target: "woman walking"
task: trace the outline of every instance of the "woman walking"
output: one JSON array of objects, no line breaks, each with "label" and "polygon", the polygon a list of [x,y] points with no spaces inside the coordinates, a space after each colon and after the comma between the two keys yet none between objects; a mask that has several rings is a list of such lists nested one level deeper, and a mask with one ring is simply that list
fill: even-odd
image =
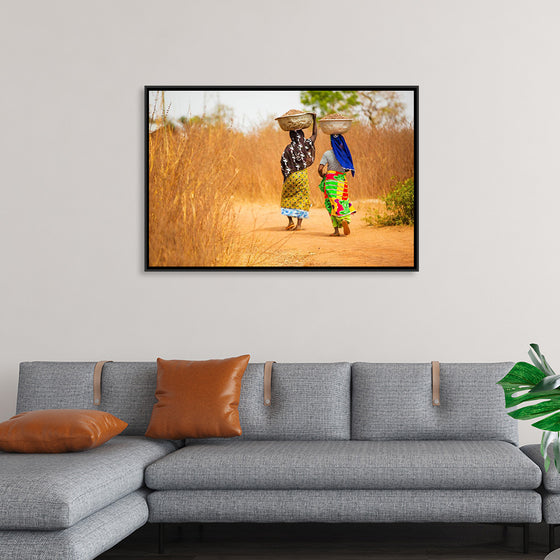
[{"label": "woman walking", "polygon": [[[315,142],[317,135],[316,117],[313,113],[313,131],[311,136],[306,139],[303,130],[289,131],[291,143],[286,146],[281,158],[281,168],[284,178],[281,200],[281,214],[288,217],[287,230],[300,230],[303,218],[309,218],[310,201],[309,180],[307,168],[313,164],[315,157]],[[297,226],[292,220],[297,218]]]},{"label": "woman walking", "polygon": [[334,230],[333,236],[340,236],[339,228],[342,227],[345,235],[350,235],[350,216],[356,212],[348,196],[348,186],[346,174],[349,170],[355,176],[355,169],[350,151],[342,134],[331,134],[331,150],[326,151],[323,155],[318,168],[319,175],[323,178],[318,188],[323,192],[325,208],[329,213]]}]

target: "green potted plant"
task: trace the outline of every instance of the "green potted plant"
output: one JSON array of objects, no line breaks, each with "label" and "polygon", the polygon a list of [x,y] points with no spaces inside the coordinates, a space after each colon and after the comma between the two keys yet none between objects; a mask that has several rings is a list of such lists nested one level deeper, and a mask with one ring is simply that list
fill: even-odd
[{"label": "green potted plant", "polygon": [[[516,363],[506,376],[497,383],[503,387],[505,395],[505,406],[509,415],[513,418],[520,420],[542,418],[531,425],[543,431],[541,442],[541,453],[545,460],[545,468],[547,472],[553,459],[556,468],[560,473],[560,442],[559,438],[560,424],[560,375],[555,374],[537,344],[530,344],[529,357],[533,363],[521,362]],[[552,457],[549,455],[552,448]]]}]

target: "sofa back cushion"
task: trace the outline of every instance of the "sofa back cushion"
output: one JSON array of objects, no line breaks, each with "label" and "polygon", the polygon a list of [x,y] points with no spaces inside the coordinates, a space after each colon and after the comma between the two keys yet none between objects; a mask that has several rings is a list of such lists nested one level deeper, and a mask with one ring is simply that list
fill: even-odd
[{"label": "sofa back cushion", "polygon": [[20,364],[16,413],[19,413],[42,409],[93,409],[93,379],[94,363],[84,362],[24,362]]},{"label": "sofa back cushion", "polygon": [[[265,406],[263,400],[264,364],[249,364],[242,380],[239,413],[243,439],[266,440],[321,440],[350,438],[350,400],[351,368],[349,363],[303,364],[274,364],[272,375],[272,406]],[[122,435],[144,435],[149,423],[155,399],[157,372],[156,362],[110,362],[103,365],[101,403],[98,407],[93,405],[93,373],[96,362],[25,362],[20,365],[17,413],[38,409],[75,408],[99,409],[111,413],[128,424]]]},{"label": "sofa back cushion", "polygon": [[157,368],[155,362],[108,362],[103,367],[100,406],[93,406],[93,375],[95,362],[25,362],[20,364],[17,407],[17,413],[40,409],[55,409],[70,408],[97,409],[108,412],[127,423],[128,427],[124,430],[123,435],[144,435],[150,420],[153,405],[156,401],[155,396]]},{"label": "sofa back cushion", "polygon": [[271,388],[272,406],[265,406],[263,394],[264,382],[264,364],[250,363],[243,377],[239,409],[240,421],[243,432],[241,438],[251,440],[350,440],[350,401],[351,367],[350,363],[310,363],[274,364],[272,370]]},{"label": "sofa back cushion", "polygon": [[390,364],[356,363],[352,367],[352,439],[363,440],[439,440],[443,439],[464,440],[502,440],[517,444],[518,440],[517,422],[505,413],[503,389],[495,384],[513,367],[512,363],[459,364],[445,363],[440,364],[440,406],[432,406],[431,364]]}]

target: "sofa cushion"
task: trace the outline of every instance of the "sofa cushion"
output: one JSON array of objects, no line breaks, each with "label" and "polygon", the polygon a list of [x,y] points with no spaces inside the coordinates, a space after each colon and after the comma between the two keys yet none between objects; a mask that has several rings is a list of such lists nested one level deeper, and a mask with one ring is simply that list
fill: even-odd
[{"label": "sofa cushion", "polygon": [[56,453],[80,451],[97,447],[101,445],[124,430],[127,424],[109,413],[96,410],[72,409],[50,409],[25,412],[19,414],[0,424],[0,450],[10,452],[33,453]]},{"label": "sofa cushion", "polygon": [[55,531],[0,531],[0,558],[12,560],[91,560],[117,544],[137,529],[145,525],[148,518],[148,506],[146,502],[146,490],[142,489],[131,493],[68,528]]},{"label": "sofa cushion", "polygon": [[0,558],[7,560],[92,560],[124,539],[148,521],[148,507],[146,501],[146,490],[142,489],[131,493],[80,521],[69,528],[51,531],[29,530],[0,530]]},{"label": "sofa cushion", "polygon": [[150,420],[153,405],[156,401],[155,395],[156,385],[156,362],[110,362],[105,364],[102,371],[101,404],[97,408],[93,404],[93,375],[95,362],[54,362],[36,361],[21,363],[18,388],[17,413],[40,409],[83,408],[88,409],[95,408],[111,413],[128,424],[122,435],[144,435]]},{"label": "sofa cushion", "polygon": [[501,440],[518,444],[517,421],[507,415],[504,408],[503,390],[496,384],[512,367],[513,363],[458,364],[442,363],[440,367],[440,406],[432,406],[431,364],[389,364],[355,363],[352,367],[352,439],[367,440],[444,440]]},{"label": "sofa cushion", "polygon": [[0,452],[0,529],[56,530],[66,528],[122,497],[142,487],[145,467],[177,448],[172,442],[152,440],[141,437],[118,436],[98,448],[76,453],[48,454],[13,454]]},{"label": "sofa cushion", "polygon": [[[93,382],[94,362],[22,362],[20,365],[17,400],[17,413],[25,412],[40,409],[62,409],[93,408]],[[114,415],[120,418],[119,414]]]},{"label": "sofa cushion", "polygon": [[543,510],[543,519],[546,523],[555,525],[560,524],[560,494],[555,494],[544,492],[542,496]]},{"label": "sofa cushion", "polygon": [[[543,485],[544,489],[550,493],[555,494],[560,494],[560,474],[554,465],[553,459],[547,472],[545,469],[544,464],[544,459],[540,451],[540,444],[531,444],[522,447],[521,450],[541,469]],[[551,447],[550,452],[550,457],[553,458],[553,452]]]},{"label": "sofa cushion", "polygon": [[350,363],[302,364],[274,364],[272,371],[272,406],[264,406],[263,401],[263,390],[264,364],[250,363],[243,377],[239,408],[240,422],[243,433],[241,438],[252,440],[337,440],[350,438]]},{"label": "sofa cushion", "polygon": [[114,362],[104,364],[102,376],[102,386],[100,410],[108,411],[129,424],[122,435],[143,436],[149,423],[153,406],[156,401],[155,392],[156,388],[157,372],[156,362]]},{"label": "sofa cushion", "polygon": [[493,441],[311,441],[237,441],[192,443],[150,465],[146,471],[146,483],[149,488],[160,490],[205,489],[225,490],[234,489],[515,489],[533,489],[539,486],[541,479],[540,469],[517,448],[509,443]]},{"label": "sofa cushion", "polygon": [[240,395],[242,377],[251,356],[247,354],[237,357],[199,361],[185,360],[171,360],[157,359],[157,380],[156,397],[158,401],[153,407],[150,423],[145,435],[152,438],[169,439],[223,437],[232,437],[241,435],[238,407]]}]

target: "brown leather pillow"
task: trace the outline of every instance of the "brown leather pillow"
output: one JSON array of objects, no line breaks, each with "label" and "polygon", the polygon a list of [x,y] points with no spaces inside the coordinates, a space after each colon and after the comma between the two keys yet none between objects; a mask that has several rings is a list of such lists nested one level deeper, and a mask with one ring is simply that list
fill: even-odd
[{"label": "brown leather pillow", "polygon": [[156,397],[158,402],[154,405],[149,425],[145,435],[152,438],[167,439],[218,437],[231,437],[241,435],[238,408],[242,378],[250,358],[249,354],[238,357],[219,360],[198,361],[168,360],[157,359],[157,380]]},{"label": "brown leather pillow", "polygon": [[21,413],[0,424],[0,450],[10,452],[33,453],[60,453],[90,449],[101,445],[124,430],[128,424],[109,413],[96,410],[70,409],[48,409]]}]

